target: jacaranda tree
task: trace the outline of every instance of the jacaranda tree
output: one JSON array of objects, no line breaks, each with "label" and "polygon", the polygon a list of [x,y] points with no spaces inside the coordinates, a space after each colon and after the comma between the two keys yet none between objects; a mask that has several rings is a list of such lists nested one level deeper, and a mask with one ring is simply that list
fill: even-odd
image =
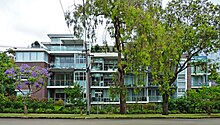
[{"label": "jacaranda tree", "polygon": [[[49,74],[47,69],[35,66],[32,67],[26,64],[22,64],[20,67],[16,68],[11,68],[5,71],[5,74],[7,74],[9,78],[14,79],[15,81],[14,85],[17,90],[23,95],[24,99],[24,114],[27,114],[27,105],[26,103],[28,98],[32,96],[43,88],[44,84],[45,86],[47,82],[48,77],[49,79],[50,74]],[[28,90],[28,92],[24,92],[23,89]]]}]

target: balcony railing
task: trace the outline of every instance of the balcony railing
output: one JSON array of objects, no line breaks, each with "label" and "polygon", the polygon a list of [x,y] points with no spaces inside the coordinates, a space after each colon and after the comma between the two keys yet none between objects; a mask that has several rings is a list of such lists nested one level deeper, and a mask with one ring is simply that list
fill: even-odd
[{"label": "balcony railing", "polygon": [[111,81],[103,81],[105,82],[101,81],[103,82],[92,82],[92,86],[110,86],[114,83]]},{"label": "balcony railing", "polygon": [[81,69],[86,67],[86,64],[84,63],[75,64],[77,63],[52,63],[54,64],[50,64],[50,68],[74,68]]},{"label": "balcony railing", "polygon": [[135,102],[140,101],[147,101],[147,96],[132,96],[131,100],[130,98],[126,100],[129,101],[137,101]]},{"label": "balcony railing", "polygon": [[150,82],[146,85],[149,87],[158,87],[158,86],[154,84],[151,82]]},{"label": "balcony railing", "polygon": [[[116,97],[113,101],[112,98],[108,97],[92,97],[91,100],[93,102],[100,102],[98,103],[107,102],[119,102],[119,99],[117,98]],[[131,98],[127,98],[126,101],[136,102],[141,101],[148,101],[147,98],[147,96],[132,96]]]},{"label": "balcony railing", "polygon": [[162,96],[149,96],[149,102],[161,102],[162,100]]},{"label": "balcony railing", "polygon": [[50,80],[50,83],[47,85],[52,86],[68,86],[72,84],[73,82],[73,80]]},{"label": "balcony railing", "polygon": [[197,82],[195,84],[195,82],[191,84],[192,87],[196,87],[209,86],[209,85],[205,83]]},{"label": "balcony railing", "polygon": [[113,100],[109,97],[92,97],[91,100],[93,102],[101,102],[99,103],[104,102],[119,102],[119,99],[117,98]]},{"label": "balcony railing", "polygon": [[80,46],[53,46],[49,48],[49,51],[80,51],[84,50],[84,48]]}]

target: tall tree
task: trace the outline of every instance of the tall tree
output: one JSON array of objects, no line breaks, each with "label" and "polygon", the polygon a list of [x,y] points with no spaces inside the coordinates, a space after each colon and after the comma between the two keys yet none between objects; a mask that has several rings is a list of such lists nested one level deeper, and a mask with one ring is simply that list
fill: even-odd
[{"label": "tall tree", "polygon": [[[133,27],[136,27],[136,33],[137,37],[142,39],[137,39],[129,44],[127,47],[128,48],[125,52],[128,56],[133,58],[132,60],[126,61],[130,64],[134,64],[132,70],[136,69],[141,66],[144,67],[149,64],[150,66],[150,71],[152,74],[154,83],[158,85],[163,99],[163,114],[168,116],[168,102],[170,95],[175,87],[174,83],[176,79],[178,74],[187,68],[192,64],[190,62],[193,57],[201,53],[207,54],[211,52],[216,51],[220,46],[220,42],[219,38],[220,32],[219,27],[220,17],[220,9],[219,5],[215,5],[210,2],[206,0],[177,0],[175,1],[171,1],[165,9],[158,12],[163,16],[155,18],[156,16],[149,14],[143,17],[139,16],[143,19],[141,21],[137,19],[138,22],[134,23]],[[153,17],[154,21],[146,23],[148,19]],[[150,63],[146,62],[147,61],[142,58],[150,60]],[[133,52],[137,55],[139,56],[134,56]]]},{"label": "tall tree", "polygon": [[[124,52],[125,46],[125,42],[126,42],[129,35],[133,32],[127,32],[126,27],[127,27],[126,20],[129,20],[129,11],[126,9],[131,6],[138,11],[140,9],[144,9],[143,5],[144,6],[146,6],[146,2],[143,0],[87,0],[84,6],[80,5],[76,5],[75,7],[75,11],[72,13],[67,11],[66,18],[68,26],[70,26],[73,24],[74,35],[80,37],[81,37],[83,32],[81,32],[86,30],[87,34],[87,38],[93,41],[95,38],[95,30],[99,24],[103,24],[104,21],[111,37],[114,38],[117,51],[118,55],[118,66],[117,85],[120,89],[120,113],[125,115],[126,111],[126,88],[124,84],[124,80],[125,70],[124,70],[126,66],[124,62],[122,62],[126,60],[126,56],[125,55],[123,60],[122,55],[123,50]],[[147,0],[150,1],[152,0]]]},{"label": "tall tree", "polygon": [[1,52],[3,53],[0,53],[0,94],[10,95],[15,93],[14,92],[15,88],[12,86],[14,86],[13,84],[13,80],[12,80],[7,77],[8,76],[3,73],[9,68],[15,67],[15,64],[13,59],[8,56],[5,52]]}]

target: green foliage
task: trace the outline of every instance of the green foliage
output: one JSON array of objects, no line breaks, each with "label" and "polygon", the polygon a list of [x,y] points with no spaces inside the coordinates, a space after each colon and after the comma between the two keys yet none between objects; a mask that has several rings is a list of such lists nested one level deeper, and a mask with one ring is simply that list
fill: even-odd
[{"label": "green foliage", "polygon": [[209,80],[218,84],[220,84],[220,74],[216,71],[219,70],[220,67],[218,66],[220,66],[219,63],[215,63],[213,64],[209,64],[209,68],[210,66],[209,71],[210,75],[209,76]]},{"label": "green foliage", "polygon": [[[168,105],[168,101],[170,94],[174,92],[172,88],[175,87],[173,84],[176,79],[178,74],[185,69],[190,66],[190,62],[192,58],[200,53],[204,53],[208,54],[219,49],[220,45],[220,39],[218,38],[219,28],[218,30],[220,19],[218,14],[220,10],[220,6],[211,3],[206,0],[178,0],[169,2],[167,7],[164,9],[153,5],[153,10],[136,11],[133,7],[127,9],[132,12],[131,16],[132,18],[128,20],[129,26],[130,31],[135,33],[131,42],[127,45],[127,49],[124,52],[128,59],[126,63],[127,63],[127,71],[141,72],[140,71],[144,72],[144,67],[150,66],[149,70],[152,74],[154,83],[158,85],[160,92],[163,96],[164,104],[164,114],[168,114],[168,110],[166,108]],[[159,11],[160,15],[159,17],[154,13]],[[181,60],[182,56],[184,56],[185,60]],[[136,20],[132,21],[129,20]]]},{"label": "green foliage", "polygon": [[220,96],[220,87],[212,87],[208,88],[204,87],[203,88],[198,90],[198,92],[196,92],[192,90],[189,92],[188,93],[188,97],[191,101],[192,99],[193,98],[195,102],[193,102],[197,104],[195,105],[202,109],[208,114],[210,115],[212,111],[214,108],[215,107],[219,104]]},{"label": "green foliage", "polygon": [[181,97],[176,99],[171,99],[169,102],[169,111],[173,112],[186,113],[194,113],[195,107],[194,109],[193,103],[195,103],[191,101],[187,98],[185,97]]},{"label": "green foliage", "polygon": [[[124,55],[124,62],[122,59],[122,53],[125,49],[125,43],[128,42],[134,32],[130,30],[129,31],[129,26],[133,19],[130,15],[134,14],[133,15],[133,17],[140,17],[135,13],[139,13],[139,10],[143,10],[148,9],[156,12],[158,10],[153,8],[153,6],[157,4],[161,4],[160,0],[154,0],[157,2],[151,2],[151,0],[146,1],[140,0],[87,0],[85,4],[81,5],[77,5],[75,11],[66,13],[66,19],[68,26],[72,26],[70,25],[73,24],[73,28],[74,34],[77,37],[82,37],[83,35],[82,36],[83,31],[87,31],[86,37],[91,41],[95,40],[95,32],[99,24],[106,24],[106,30],[107,28],[109,34],[115,41],[115,46],[117,50],[116,50],[118,54],[118,81],[115,83],[119,86],[120,90],[120,96],[121,100],[120,103],[122,110],[121,108],[121,113],[124,114],[126,113],[126,89],[124,85],[124,76],[126,72],[125,68],[126,66],[126,55]],[[131,11],[131,9],[135,10],[136,11]]]},{"label": "green foliage", "polygon": [[219,85],[220,85],[220,76],[218,76],[215,82]]},{"label": "green foliage", "polygon": [[6,53],[2,52],[0,52],[0,94],[10,95],[14,94],[14,92],[15,88],[13,82],[14,84],[14,80],[8,79],[10,78],[6,77],[8,76],[3,73],[9,68],[15,67],[15,64],[12,58],[9,57]]},{"label": "green foliage", "polygon": [[120,92],[120,88],[117,86],[110,86],[110,88],[108,90],[109,96],[113,101],[117,98],[119,97]]},{"label": "green foliage", "polygon": [[55,105],[58,106],[64,106],[64,101],[62,99],[58,99],[60,100],[54,102]]},{"label": "green foliage", "polygon": [[79,86],[81,85],[77,83],[73,83],[73,84],[64,89],[65,94],[66,93],[68,101],[71,105],[78,107],[80,107],[80,109],[83,109],[85,106],[85,100],[83,98],[83,90],[82,86]]},{"label": "green foliage", "polygon": [[197,90],[191,89],[187,91],[187,96],[178,98],[176,99],[171,99],[169,102],[170,106],[169,109],[171,112],[188,113],[207,113],[209,116],[211,113],[215,113],[220,111],[220,100],[219,102],[220,96],[220,88],[218,87],[214,87],[208,88],[204,87]]}]

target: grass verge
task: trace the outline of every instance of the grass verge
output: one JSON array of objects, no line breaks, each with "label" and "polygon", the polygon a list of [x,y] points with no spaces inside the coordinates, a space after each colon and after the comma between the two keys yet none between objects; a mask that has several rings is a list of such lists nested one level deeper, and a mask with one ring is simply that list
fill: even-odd
[{"label": "grass verge", "polygon": [[213,114],[209,116],[210,115],[204,114],[172,114],[165,116],[167,115],[155,114],[127,114],[123,115],[117,114],[92,114],[88,115],[70,114],[26,114],[28,115],[13,113],[0,113],[0,118],[27,118],[52,119],[194,119],[211,118],[220,118],[220,114]]}]

